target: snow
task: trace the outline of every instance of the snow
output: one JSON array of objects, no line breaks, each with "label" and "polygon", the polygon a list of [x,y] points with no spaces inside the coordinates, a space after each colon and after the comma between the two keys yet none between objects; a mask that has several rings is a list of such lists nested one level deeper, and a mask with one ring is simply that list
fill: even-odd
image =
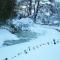
[{"label": "snow", "polygon": [[[12,45],[8,46],[1,46],[3,43],[5,42],[3,41],[10,40],[17,40],[22,38],[22,37],[19,37],[19,38],[15,35],[9,32],[7,28],[5,29],[0,29],[0,45],[1,47],[0,48],[0,60],[7,60],[4,58],[8,58],[8,60],[60,60],[60,32],[57,30],[60,30],[60,27],[55,27],[57,26],[53,27],[55,26],[45,26],[47,25],[44,26],[36,24],[35,24],[31,18],[24,18],[20,19],[16,18],[11,20],[11,24],[17,29],[21,29],[22,31],[20,32],[25,31],[27,31],[31,33],[32,31],[32,33],[36,33],[37,34],[36,37],[32,38],[31,37],[30,41],[28,37],[28,42],[17,44]],[[41,20],[40,21],[43,19],[44,19],[48,20],[49,19],[45,17],[47,16],[48,17],[53,13],[49,10],[49,6],[47,5],[51,4],[51,3],[47,1],[48,2],[39,2],[41,3],[43,7],[39,9],[41,10],[39,10],[37,16],[37,20]],[[22,0],[17,0],[17,5],[20,1]],[[56,23],[58,23],[58,21],[53,22]],[[28,35],[30,34],[25,33]],[[25,39],[25,37],[23,38],[24,39]]]},{"label": "snow", "polygon": [[59,21],[54,21],[55,24],[59,23]]},{"label": "snow", "polygon": [[50,13],[48,12],[46,12],[45,15],[50,16]]},{"label": "snow", "polygon": [[56,0],[54,1],[60,2],[60,0]]},{"label": "snow", "polygon": [[23,0],[16,0],[16,4],[17,4],[21,1]]},{"label": "snow", "polygon": [[47,1],[45,2],[41,1],[40,4],[51,4],[51,2]]},{"label": "snow", "polygon": [[0,46],[4,41],[9,40],[18,40],[18,37],[15,35],[9,32],[8,30],[4,29],[0,29]]},{"label": "snow", "polygon": [[[20,60],[18,59],[25,60],[59,60],[60,59],[59,54],[60,56],[59,50],[60,50],[59,46],[52,46],[54,47],[50,46],[48,47],[44,46],[46,47],[42,47],[37,50],[29,52],[27,55],[18,56],[17,58],[13,59],[14,60],[18,60],[16,59]],[[51,51],[51,49],[52,49],[52,50]]]},{"label": "snow", "polygon": [[[58,44],[58,43],[54,45],[53,39],[57,40],[55,41],[60,41],[60,32],[59,32],[55,30],[50,28],[51,27],[47,27],[40,25],[35,25],[33,29],[32,27],[32,30],[30,31],[35,32],[38,34],[37,38],[34,38],[30,41],[25,43],[13,45],[12,46],[4,47],[0,48],[0,59],[2,60],[6,58],[8,58],[8,60],[60,60],[60,56],[59,58],[60,54],[60,44]],[[49,41],[49,45],[47,44]],[[30,47],[30,51],[29,49]],[[36,29],[36,27],[37,27],[37,28]],[[27,52],[27,53],[26,54],[26,52]]]}]

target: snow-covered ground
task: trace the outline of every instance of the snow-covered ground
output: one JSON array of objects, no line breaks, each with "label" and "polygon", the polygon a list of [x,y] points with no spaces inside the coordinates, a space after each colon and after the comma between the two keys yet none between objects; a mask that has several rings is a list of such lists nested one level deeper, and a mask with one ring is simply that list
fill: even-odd
[{"label": "snow-covered ground", "polygon": [[[39,44],[35,43],[37,45],[33,45],[32,43],[26,43],[22,44],[16,45],[9,47],[1,48],[0,51],[0,59],[2,60],[6,58],[8,58],[8,60],[21,60],[19,59],[24,60],[38,60],[36,59],[41,60],[39,59],[44,60],[60,60],[60,56],[59,58],[60,54],[60,51],[59,53],[60,49],[60,44],[54,45],[53,44],[51,45],[49,44],[48,46],[48,44],[40,46]],[[29,49],[30,46],[30,51]]]},{"label": "snow-covered ground", "polygon": [[[23,18],[19,20],[18,18],[14,18],[16,19],[12,19],[8,24],[10,24],[9,27],[2,26],[4,27],[0,28],[0,60],[60,60],[60,27],[48,26],[45,25],[45,26],[35,24],[31,18]],[[40,17],[42,18],[46,17],[43,15],[45,14],[45,15],[49,17],[51,14],[51,10],[50,12],[49,8],[45,8],[48,7],[48,6],[49,5],[45,6],[46,3],[42,3],[41,1],[41,4],[44,4],[45,7],[43,7],[42,11],[43,11],[44,14],[41,14],[39,13],[41,12],[38,12],[38,16],[42,16]],[[27,35],[26,38],[28,38],[28,42],[25,42],[27,41],[18,44],[16,43],[13,45],[13,44],[9,46],[3,46],[3,43],[6,41],[10,41],[11,44],[12,42],[11,41],[15,42],[16,40],[16,42],[20,39],[23,40],[20,38],[24,38],[22,39],[25,40],[25,35]],[[18,29],[20,35],[21,35],[21,36],[18,37],[17,35],[13,34],[10,32],[8,32],[15,29],[13,28]],[[20,3],[18,2],[21,1],[23,0],[16,0],[17,2],[16,4]],[[21,34],[22,31],[24,31],[25,33],[24,34],[22,33],[24,35],[22,36]],[[31,38],[31,39],[27,36],[32,36],[34,37],[34,38]],[[49,2],[47,2],[47,4],[52,4]],[[39,17],[37,20],[41,20]],[[25,31],[28,31],[29,33],[26,33]],[[36,32],[36,36],[35,38],[34,35],[35,37],[34,32],[35,34]],[[31,35],[30,33],[32,33],[34,34]],[[23,30],[20,32],[19,30]],[[11,28],[9,31],[10,26]],[[45,12],[44,10],[45,9]]]},{"label": "snow-covered ground", "polygon": [[[58,44],[60,41],[60,32],[57,31],[49,27],[50,28],[46,27],[45,29],[45,26],[39,25],[33,25],[35,26],[31,27],[31,32],[36,32],[38,34],[36,38],[32,38],[29,42],[27,42],[20,44],[13,45],[6,47],[1,47],[0,50],[0,60],[5,60],[3,59],[8,58],[8,60],[60,60],[60,56],[59,58],[60,54],[60,44]],[[56,43],[57,44],[54,44],[54,40]]]},{"label": "snow-covered ground", "polygon": [[9,40],[18,40],[19,38],[15,35],[9,32],[8,30],[4,29],[0,29],[0,45],[2,45],[4,41]]}]

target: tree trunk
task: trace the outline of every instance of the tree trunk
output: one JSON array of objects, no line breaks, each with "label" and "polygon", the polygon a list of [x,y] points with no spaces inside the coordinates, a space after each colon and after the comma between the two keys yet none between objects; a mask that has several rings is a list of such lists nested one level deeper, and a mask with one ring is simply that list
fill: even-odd
[{"label": "tree trunk", "polygon": [[32,5],[32,0],[29,0],[29,15],[31,15]]},{"label": "tree trunk", "polygon": [[39,2],[41,1],[38,0],[37,5],[37,7],[34,14],[34,21],[36,24],[36,18],[39,8],[39,4],[40,6]]}]

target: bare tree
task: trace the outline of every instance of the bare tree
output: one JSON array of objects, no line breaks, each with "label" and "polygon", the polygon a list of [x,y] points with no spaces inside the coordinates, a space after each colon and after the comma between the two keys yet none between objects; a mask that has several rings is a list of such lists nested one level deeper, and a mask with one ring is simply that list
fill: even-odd
[{"label": "bare tree", "polygon": [[49,0],[50,2],[54,2],[56,0]]},{"label": "bare tree", "polygon": [[32,5],[32,0],[29,0],[29,15],[31,15]]},{"label": "bare tree", "polygon": [[[38,0],[37,3],[37,7],[35,8],[34,17],[34,21],[36,24],[36,17],[39,9],[40,3],[39,5],[40,1],[41,0]],[[36,3],[36,2],[35,1],[35,3]]]}]

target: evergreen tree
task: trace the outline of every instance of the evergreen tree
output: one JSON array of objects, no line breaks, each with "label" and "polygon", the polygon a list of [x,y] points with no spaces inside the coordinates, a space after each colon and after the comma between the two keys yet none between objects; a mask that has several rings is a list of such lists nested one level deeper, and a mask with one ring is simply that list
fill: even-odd
[{"label": "evergreen tree", "polygon": [[1,21],[5,22],[5,21],[13,16],[14,16],[14,10],[15,2],[17,1],[13,0],[0,0],[0,23]]}]

